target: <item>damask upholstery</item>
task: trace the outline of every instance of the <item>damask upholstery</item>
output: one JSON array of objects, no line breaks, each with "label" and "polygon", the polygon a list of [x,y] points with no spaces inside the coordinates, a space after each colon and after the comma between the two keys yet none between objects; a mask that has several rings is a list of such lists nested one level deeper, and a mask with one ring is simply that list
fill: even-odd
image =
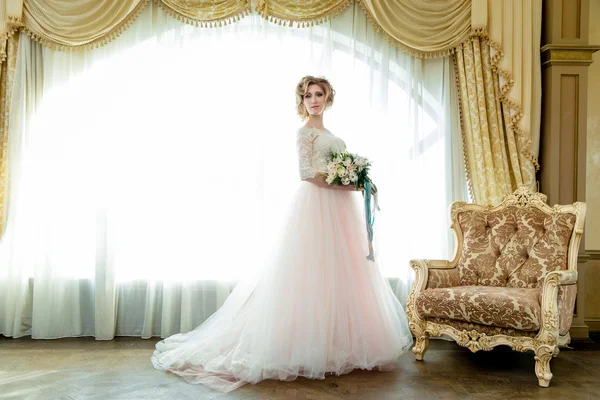
[{"label": "damask upholstery", "polygon": [[440,288],[445,288],[457,286],[460,286],[460,279],[458,269],[453,269],[449,270],[431,270],[429,274],[429,279],[427,285],[427,289]]},{"label": "damask upholstery", "polygon": [[498,211],[466,211],[458,215],[460,227],[464,236],[464,244],[458,266],[461,286],[472,285],[531,288],[540,287],[541,280],[550,271],[566,269],[566,257],[568,245],[574,225],[575,216],[571,214],[545,215],[540,209],[508,207]]},{"label": "damask upholstery", "polygon": [[584,203],[549,207],[543,194],[532,192],[524,185],[495,207],[461,203],[452,205],[452,226],[458,240],[457,253],[452,261],[436,260],[414,260],[410,263],[416,273],[416,280],[408,300],[407,313],[411,329],[416,338],[414,350],[417,360],[422,360],[431,336],[448,336],[473,351],[488,350],[499,345],[507,345],[518,351],[534,350],[536,357],[536,373],[540,386],[547,387],[552,377],[549,364],[551,358],[559,354],[559,346],[566,346],[570,340],[569,334],[577,292],[577,255],[583,229],[586,208]]},{"label": "damask upholstery", "polygon": [[451,288],[439,288],[426,290],[416,299],[416,309],[419,315],[423,319],[436,317],[480,324],[526,331],[538,331],[540,324],[540,300],[541,290],[537,288],[503,288],[479,286],[460,286]]},{"label": "damask upholstery", "polygon": [[559,288],[558,297],[559,326],[559,335],[567,335],[569,331],[573,318],[573,312],[575,304],[577,291],[577,285],[566,285]]}]

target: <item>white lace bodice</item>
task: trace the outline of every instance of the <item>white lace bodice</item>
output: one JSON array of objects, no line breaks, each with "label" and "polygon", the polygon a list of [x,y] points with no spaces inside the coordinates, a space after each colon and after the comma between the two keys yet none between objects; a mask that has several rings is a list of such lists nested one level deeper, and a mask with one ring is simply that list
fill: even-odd
[{"label": "white lace bodice", "polygon": [[337,137],[328,131],[315,128],[301,127],[297,133],[297,146],[299,161],[299,167],[301,179],[313,178],[320,174],[327,174],[327,165],[330,151],[340,152],[345,151],[346,146],[343,140]]}]

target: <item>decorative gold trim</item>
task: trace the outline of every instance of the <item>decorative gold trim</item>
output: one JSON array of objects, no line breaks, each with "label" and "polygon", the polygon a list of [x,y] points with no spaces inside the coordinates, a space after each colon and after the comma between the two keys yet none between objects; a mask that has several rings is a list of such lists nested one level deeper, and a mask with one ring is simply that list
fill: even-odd
[{"label": "decorative gold trim", "polygon": [[154,0],[158,5],[162,11],[174,18],[184,23],[198,27],[205,28],[212,28],[221,27],[238,22],[239,21],[250,14],[252,5],[251,0],[245,0],[245,4],[236,14],[225,17],[207,20],[199,20],[189,16],[180,13],[167,5],[162,1],[158,0]]},{"label": "decorative gold trim", "polygon": [[471,199],[475,200],[474,190],[473,185],[470,167],[468,157],[468,153],[466,139],[466,133],[464,125],[464,118],[462,108],[462,96],[461,92],[457,56],[452,57],[454,67],[455,77],[455,82],[457,90],[458,96],[458,101],[459,117],[462,141],[463,158],[464,168],[467,180],[467,184],[469,193]]},{"label": "decorative gold trim", "polygon": [[318,25],[328,21],[336,17],[355,1],[353,0],[347,0],[330,10],[326,13],[315,17],[307,17],[303,18],[297,17],[291,17],[287,15],[282,15],[274,13],[268,9],[266,0],[261,0],[256,6],[255,11],[263,18],[272,23],[284,26],[302,28]]},{"label": "decorative gold trim", "polygon": [[590,65],[593,61],[593,53],[600,50],[600,46],[588,45],[565,45],[550,44],[542,46],[541,50],[543,59],[542,62],[542,67],[548,67],[554,65],[581,65],[585,66]]},{"label": "decorative gold trim", "polygon": [[7,55],[7,43],[8,39],[18,32],[22,28],[18,27],[14,27],[12,28],[7,30],[7,31],[0,33],[0,64],[4,63],[6,61]]},{"label": "decorative gold trim", "polygon": [[574,61],[574,60],[587,62],[588,61],[593,61],[593,55],[594,51],[586,50],[575,50],[557,49],[549,50],[545,53],[548,57],[550,61],[565,60]]},{"label": "decorative gold trim", "polygon": [[[486,351],[500,345],[506,345],[520,352],[531,350],[535,352],[535,370],[540,387],[548,387],[552,376],[549,365],[551,358],[558,355],[560,347],[566,346],[570,341],[570,334],[559,335],[558,293],[560,285],[572,285],[577,283],[577,257],[583,230],[586,211],[586,204],[577,202],[571,205],[557,205],[550,207],[546,202],[548,197],[538,192],[532,192],[530,188],[522,186],[510,195],[505,196],[501,204],[497,206],[470,204],[463,202],[455,202],[451,208],[452,229],[456,236],[457,247],[453,261],[411,260],[411,266],[415,272],[415,282],[409,295],[406,312],[409,319],[409,326],[416,339],[413,351],[417,360],[422,360],[429,343],[429,337],[447,335],[453,339],[460,345],[468,348],[473,352],[482,350]],[[489,336],[476,330],[460,330],[451,326],[421,319],[416,310],[416,299],[426,289],[429,276],[429,269],[453,269],[457,267],[464,242],[458,219],[459,214],[468,211],[481,211],[496,212],[508,207],[533,207],[549,215],[568,213],[575,215],[575,223],[568,248],[567,270],[549,272],[545,277],[542,289],[540,330],[533,338],[528,336],[510,336],[502,334]]]},{"label": "decorative gold trim", "polygon": [[7,22],[12,25],[16,26],[20,26],[23,24],[23,20],[22,16],[10,15],[8,15],[7,18]]}]

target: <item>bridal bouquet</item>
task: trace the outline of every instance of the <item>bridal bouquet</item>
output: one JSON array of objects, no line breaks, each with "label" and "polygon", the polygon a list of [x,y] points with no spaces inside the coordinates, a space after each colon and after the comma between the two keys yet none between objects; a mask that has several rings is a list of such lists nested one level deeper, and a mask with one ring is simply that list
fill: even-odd
[{"label": "bridal bouquet", "polygon": [[[366,258],[371,261],[375,261],[373,246],[373,228],[375,220],[375,211],[379,210],[377,189],[368,176],[369,168],[371,164],[369,160],[365,158],[352,153],[344,152],[339,153],[331,152],[327,166],[327,172],[326,182],[330,185],[338,184],[345,185],[353,185],[357,190],[364,189],[364,200],[365,218],[368,240],[369,253]],[[370,202],[373,195],[373,203]]]},{"label": "bridal bouquet", "polygon": [[369,160],[365,158],[352,153],[344,152],[339,153],[331,152],[327,168],[328,173],[326,178],[326,182],[331,185],[348,185],[352,184],[356,189],[364,188],[366,183],[371,181],[368,176],[369,168],[371,164]]}]

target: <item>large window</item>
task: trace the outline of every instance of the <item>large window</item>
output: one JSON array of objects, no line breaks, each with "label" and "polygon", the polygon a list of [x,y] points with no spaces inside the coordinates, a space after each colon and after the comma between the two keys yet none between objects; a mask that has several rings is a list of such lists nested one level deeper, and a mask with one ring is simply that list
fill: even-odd
[{"label": "large window", "polygon": [[[401,283],[400,297],[404,296],[411,276],[407,262],[414,257],[449,257],[448,204],[464,187],[456,140],[453,136],[452,84],[449,59],[420,60],[404,55],[375,33],[360,10],[351,8],[329,23],[308,29],[288,28],[268,23],[254,15],[224,28],[203,29],[185,25],[161,13],[153,4],[118,40],[103,48],[87,53],[64,53],[42,48],[23,36],[19,56],[21,74],[17,74],[15,101],[28,119],[24,125],[15,124],[11,134],[22,141],[11,148],[11,198],[8,225],[0,246],[0,286],[18,277],[32,277],[32,287],[21,290],[24,297],[43,285],[50,299],[55,286],[83,292],[82,287],[98,289],[97,282],[114,282],[109,288],[119,294],[119,310],[138,313],[136,321],[123,334],[140,334],[139,324],[147,323],[144,313],[156,315],[164,324],[153,322],[146,332],[166,334],[164,316],[178,308],[175,325],[187,317],[193,327],[211,312],[186,317],[182,311],[186,287],[194,286],[193,293],[217,293],[193,300],[217,307],[237,279],[256,275],[271,255],[299,180],[294,135],[301,122],[295,114],[294,86],[304,74],[323,75],[330,79],[337,91],[334,107],[325,114],[325,125],[345,141],[350,151],[368,156],[375,163],[371,173],[381,192],[381,213],[377,215],[375,240],[378,247],[378,261],[385,275]],[[33,65],[40,68],[34,101],[28,93],[32,80],[25,70]],[[57,306],[82,308],[80,297],[57,300]],[[169,302],[169,311],[155,304]],[[164,286],[175,288],[165,295]],[[175,305],[166,297],[176,296]]]}]

